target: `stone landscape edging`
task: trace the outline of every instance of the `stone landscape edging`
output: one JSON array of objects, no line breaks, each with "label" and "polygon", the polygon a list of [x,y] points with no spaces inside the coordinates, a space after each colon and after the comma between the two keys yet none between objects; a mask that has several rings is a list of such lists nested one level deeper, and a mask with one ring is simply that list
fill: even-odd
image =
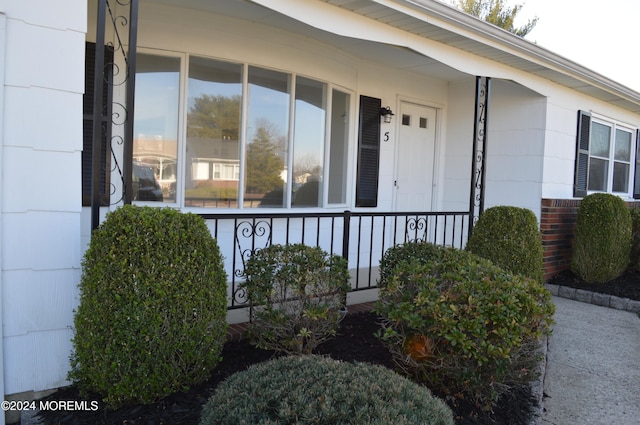
[{"label": "stone landscape edging", "polygon": [[558,285],[550,284],[545,284],[545,287],[549,290],[552,295],[595,305],[616,309],[633,313],[640,314],[640,301],[615,296],[596,292]]}]

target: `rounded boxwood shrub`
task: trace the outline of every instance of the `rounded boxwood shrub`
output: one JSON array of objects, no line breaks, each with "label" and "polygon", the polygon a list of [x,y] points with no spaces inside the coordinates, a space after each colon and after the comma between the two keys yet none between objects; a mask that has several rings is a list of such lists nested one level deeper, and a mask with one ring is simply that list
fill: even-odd
[{"label": "rounded boxwood shrub", "polygon": [[219,362],[226,335],[226,276],[218,246],[201,218],[192,214],[184,214],[168,208],[137,207],[128,205],[110,212],[100,227],[94,231],[83,261],[83,272],[80,285],[80,302],[74,318],[75,331],[70,377],[84,394],[98,394],[112,408],[131,403],[148,403],[208,378],[210,372]]},{"label": "rounded boxwood shrub", "polygon": [[[381,338],[389,347],[397,362],[410,375],[426,383],[431,388],[454,398],[465,398],[476,403],[483,408],[490,409],[500,395],[535,378],[539,356],[537,349],[540,337],[550,329],[554,309],[549,292],[539,283],[531,279],[505,271],[492,263],[469,252],[422,243],[410,243],[389,249],[382,261],[382,276],[379,299],[375,309],[384,318]],[[401,260],[405,251],[407,260]],[[420,251],[424,256],[415,256]]]},{"label": "rounded boxwood shrub", "polygon": [[352,364],[316,356],[288,356],[255,365],[245,371],[234,374],[220,385],[203,409],[200,425],[275,424],[297,424],[410,425],[453,425],[453,414],[444,402],[432,396],[428,389],[418,385],[384,367],[364,364]]},{"label": "rounded boxwood shrub", "polygon": [[246,281],[240,286],[245,290],[248,301],[251,307],[248,333],[254,344],[260,348],[289,353],[311,353],[316,346],[336,334],[342,315],[347,293],[350,288],[347,263],[344,258],[334,255],[330,255],[320,248],[300,244],[292,245],[272,245],[253,254],[246,263],[244,274]]},{"label": "rounded boxwood shrub", "polygon": [[497,206],[488,209],[482,213],[473,228],[472,235],[466,246],[466,250],[491,261],[496,265],[515,274],[520,274],[531,278],[541,283],[543,282],[543,251],[541,235],[535,214],[529,209],[510,206]]},{"label": "rounded boxwood shrub", "polygon": [[630,260],[629,267],[636,270],[640,270],[640,208],[635,207],[629,209],[631,217],[632,227],[631,239]]},{"label": "rounded boxwood shrub", "polygon": [[620,197],[605,193],[596,193],[587,196],[582,200],[578,209],[573,246],[572,269],[580,278],[589,283],[601,283],[609,281],[619,276],[628,267],[630,259],[632,224],[631,215],[625,203]]}]

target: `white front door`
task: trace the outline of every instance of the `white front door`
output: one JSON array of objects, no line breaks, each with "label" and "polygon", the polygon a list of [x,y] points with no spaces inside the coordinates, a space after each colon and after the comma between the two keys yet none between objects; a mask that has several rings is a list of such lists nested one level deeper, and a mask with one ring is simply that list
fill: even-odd
[{"label": "white front door", "polygon": [[398,117],[400,126],[397,152],[396,209],[401,212],[408,211],[414,212],[431,211],[434,177],[434,164],[437,110],[433,108],[403,101],[401,105],[401,112]]}]

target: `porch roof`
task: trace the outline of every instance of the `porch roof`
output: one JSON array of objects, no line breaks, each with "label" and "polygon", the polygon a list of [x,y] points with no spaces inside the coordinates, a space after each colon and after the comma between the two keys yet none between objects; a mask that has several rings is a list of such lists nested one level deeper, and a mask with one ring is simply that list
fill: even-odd
[{"label": "porch roof", "polygon": [[636,113],[640,113],[640,93],[633,90],[611,79],[536,44],[439,1],[426,0],[321,0],[325,2],[412,33],[509,66],[546,79]]},{"label": "porch roof", "polygon": [[[172,4],[181,7],[210,11],[279,27],[337,45],[360,56],[375,53],[369,46],[375,43],[377,49],[384,48],[384,56],[377,50],[377,59],[392,63],[396,66],[424,73],[447,80],[453,80],[473,74],[473,70],[468,71],[458,64],[447,63],[432,52],[418,49],[407,39],[414,37],[452,47],[529,74],[543,78],[635,113],[640,113],[640,93],[566,58],[491,24],[487,23],[444,3],[433,0],[320,0],[316,1],[282,0],[250,0],[215,2],[200,0],[151,0],[157,3]],[[385,37],[376,33],[376,24],[394,28],[410,36],[404,40],[400,37]],[[354,25],[347,25],[339,20],[339,14],[332,14],[330,10],[348,12],[352,16],[358,16],[364,20]],[[422,58],[421,63],[406,61],[417,53]],[[363,30],[363,26],[372,24],[373,28]]]}]

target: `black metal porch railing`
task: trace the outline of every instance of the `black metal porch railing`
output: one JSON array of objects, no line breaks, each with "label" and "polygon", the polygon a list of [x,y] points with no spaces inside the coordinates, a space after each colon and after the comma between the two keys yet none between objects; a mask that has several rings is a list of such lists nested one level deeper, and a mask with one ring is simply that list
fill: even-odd
[{"label": "black metal porch railing", "polygon": [[273,244],[288,244],[299,243],[320,247],[329,253],[343,256],[348,261],[351,278],[352,291],[357,291],[376,288],[379,263],[386,249],[395,245],[417,240],[461,248],[465,245],[469,232],[470,212],[345,212],[313,212],[218,214],[199,214],[205,219],[225,258],[225,267],[230,279],[228,290],[229,309],[246,307],[246,298],[240,286],[246,260],[256,251]]}]

